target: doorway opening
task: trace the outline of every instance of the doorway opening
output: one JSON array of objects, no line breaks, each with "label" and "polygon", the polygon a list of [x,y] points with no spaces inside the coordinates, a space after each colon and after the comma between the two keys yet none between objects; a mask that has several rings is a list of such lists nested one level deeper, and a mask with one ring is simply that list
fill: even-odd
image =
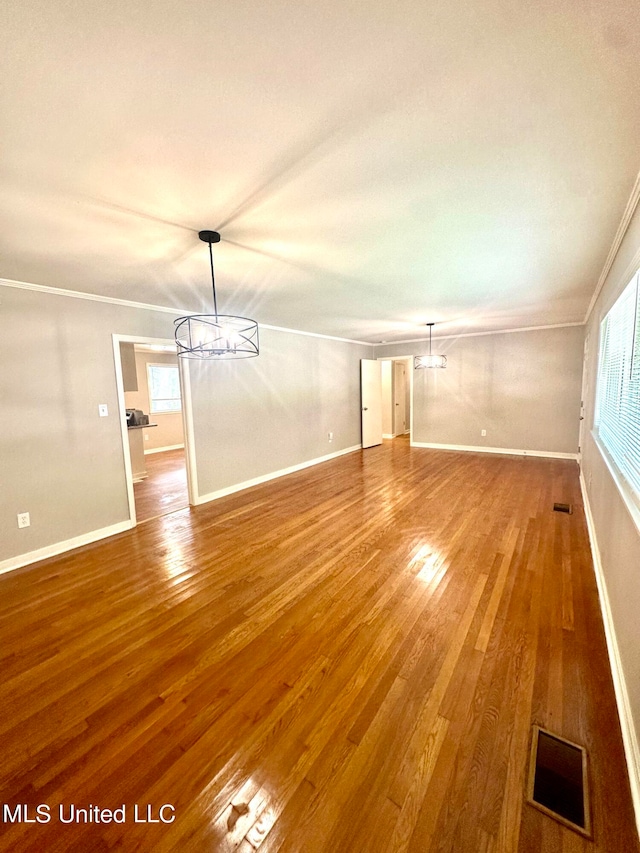
[{"label": "doorway opening", "polygon": [[395,439],[405,436],[411,436],[412,430],[412,403],[413,381],[412,357],[393,357],[381,359],[382,387],[382,429],[383,439]]},{"label": "doorway opening", "polygon": [[191,485],[193,461],[190,453],[189,426],[191,417],[188,373],[177,357],[174,341],[113,334],[114,356],[122,432],[124,466],[127,485],[131,526],[187,507],[194,502]]}]

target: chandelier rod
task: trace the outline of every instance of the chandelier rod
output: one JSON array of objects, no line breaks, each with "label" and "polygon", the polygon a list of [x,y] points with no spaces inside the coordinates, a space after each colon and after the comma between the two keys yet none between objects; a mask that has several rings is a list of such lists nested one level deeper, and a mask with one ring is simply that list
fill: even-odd
[{"label": "chandelier rod", "polygon": [[212,281],[213,296],[214,308],[214,313],[217,321],[218,316],[215,283],[214,269],[213,258],[212,243],[210,242],[207,244],[209,245],[210,261]]}]

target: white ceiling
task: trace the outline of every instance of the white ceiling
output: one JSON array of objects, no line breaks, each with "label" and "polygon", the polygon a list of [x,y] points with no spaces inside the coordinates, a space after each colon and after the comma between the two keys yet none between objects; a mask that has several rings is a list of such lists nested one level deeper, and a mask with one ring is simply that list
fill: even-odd
[{"label": "white ceiling", "polygon": [[640,4],[626,0],[545,0],[530,4],[488,0],[453,3],[448,0],[150,0],[5,0],[0,9],[0,277],[195,311],[211,309],[208,249],[197,237],[198,229],[219,229],[223,239],[215,253],[219,308],[275,325],[369,341],[417,338],[431,320],[446,334],[582,321],[640,167]]}]

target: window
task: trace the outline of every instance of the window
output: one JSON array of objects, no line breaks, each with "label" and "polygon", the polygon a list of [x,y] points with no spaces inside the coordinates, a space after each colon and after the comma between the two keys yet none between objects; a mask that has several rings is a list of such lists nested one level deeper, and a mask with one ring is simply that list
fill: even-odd
[{"label": "window", "polygon": [[181,402],[178,366],[169,364],[147,364],[150,410],[151,414],[181,412]]},{"label": "window", "polygon": [[601,327],[595,418],[595,425],[599,438],[619,470],[630,485],[637,500],[640,496],[640,304],[639,285],[640,273],[636,273],[602,322]]}]

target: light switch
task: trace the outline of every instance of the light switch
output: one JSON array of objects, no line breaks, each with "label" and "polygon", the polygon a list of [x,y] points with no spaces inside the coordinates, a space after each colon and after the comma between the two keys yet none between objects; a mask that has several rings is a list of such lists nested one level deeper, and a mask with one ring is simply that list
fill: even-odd
[{"label": "light switch", "polygon": [[108,416],[108,408],[107,404],[99,404],[99,415],[100,417],[104,417]]}]

